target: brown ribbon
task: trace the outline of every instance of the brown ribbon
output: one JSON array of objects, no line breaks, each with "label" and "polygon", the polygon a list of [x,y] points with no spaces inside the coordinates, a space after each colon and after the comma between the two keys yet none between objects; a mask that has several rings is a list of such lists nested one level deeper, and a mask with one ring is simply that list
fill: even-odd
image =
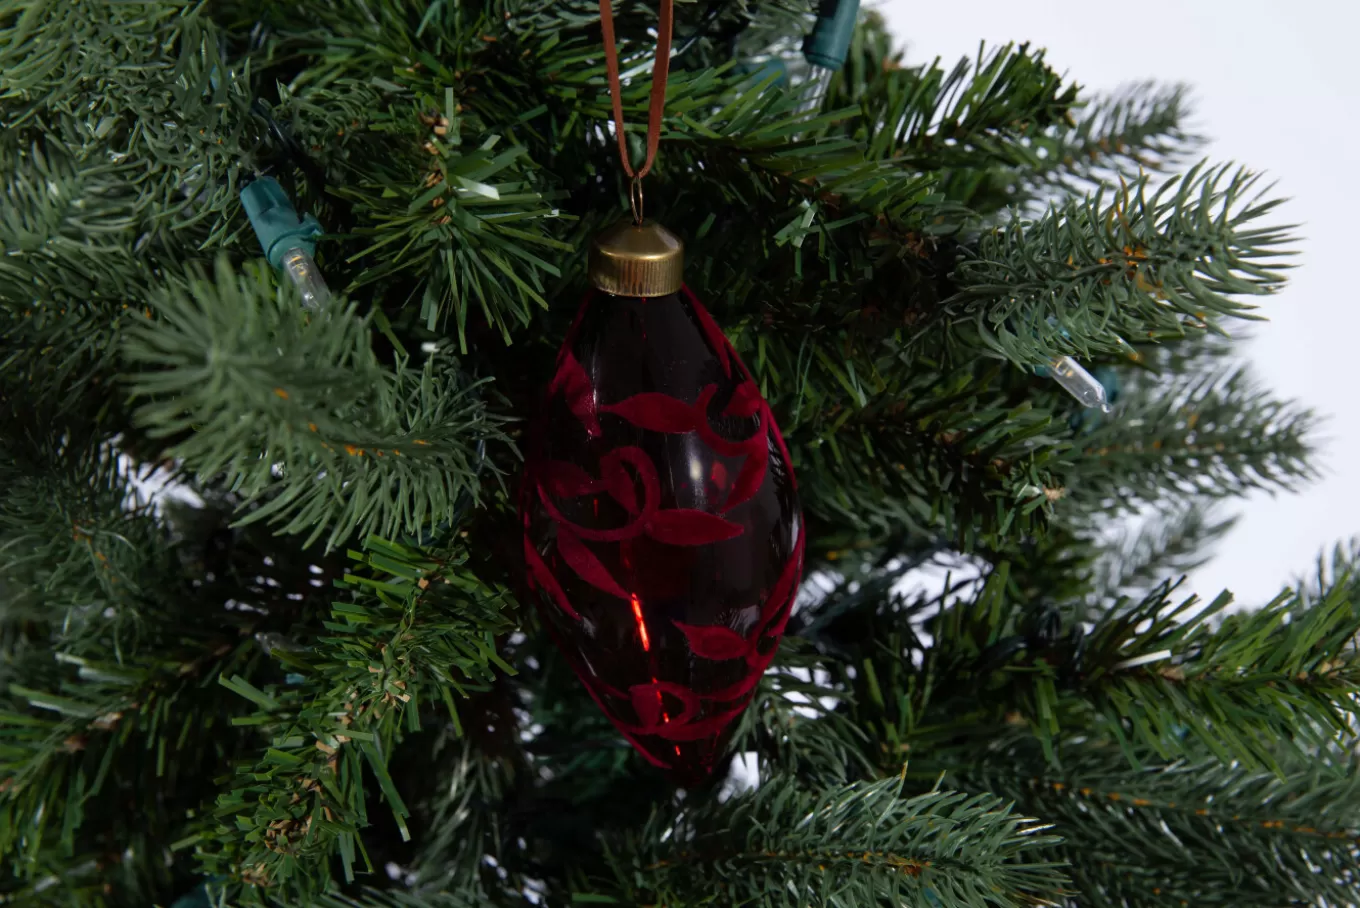
[{"label": "brown ribbon", "polygon": [[645,161],[635,173],[631,164],[624,128],[618,58],[615,39],[611,0],[599,0],[601,21],[616,135],[623,169],[633,182],[630,195],[634,198],[635,215],[641,216],[641,198],[640,181],[651,169],[656,155],[664,107],[673,29],[673,0],[660,0],[657,47],[652,75]]}]

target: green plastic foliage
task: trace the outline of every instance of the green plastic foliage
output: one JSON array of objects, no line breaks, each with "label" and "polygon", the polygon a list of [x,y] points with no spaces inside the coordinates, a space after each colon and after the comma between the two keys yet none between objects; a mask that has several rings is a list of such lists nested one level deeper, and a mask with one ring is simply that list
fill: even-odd
[{"label": "green plastic foliage", "polygon": [[147,320],[131,332],[124,353],[130,363],[144,367],[128,379],[139,406],[136,419],[153,437],[169,439],[168,453],[183,460],[187,469],[206,479],[218,477],[258,507],[242,515],[245,521],[270,520],[287,532],[306,532],[308,543],[324,535],[332,547],[357,532],[410,533],[451,517],[460,495],[476,496],[477,441],[498,437],[495,420],[486,415],[483,402],[449,362],[433,356],[418,370],[400,356],[392,368],[381,365],[371,347],[369,320],[338,304],[309,318],[292,292],[283,292],[266,269],[254,266],[238,274],[220,260],[214,281],[200,275],[158,296],[158,321]]},{"label": "green plastic foliage", "polygon": [[332,604],[330,615],[320,628],[299,628],[293,637],[273,641],[270,652],[293,677],[261,687],[238,675],[219,677],[219,684],[253,706],[252,714],[232,720],[259,743],[253,758],[240,763],[201,830],[178,843],[179,848],[194,847],[208,872],[228,874],[248,884],[247,897],[258,898],[263,891],[306,899],[331,888],[329,868],[337,854],[345,882],[374,869],[363,841],[372,798],[381,798],[405,841],[410,838],[407,822],[411,812],[388,765],[401,740],[422,730],[421,707],[436,708],[458,728],[456,700],[485,687],[497,670],[514,673],[497,655],[494,636],[508,629],[505,591],[483,583],[464,568],[465,557],[457,551],[422,549],[371,538],[363,551],[349,553],[356,565],[340,584],[350,595]]},{"label": "green plastic foliage", "polygon": [[1308,461],[1318,420],[1313,413],[1294,403],[1279,400],[1261,388],[1243,367],[1235,365],[1181,379],[1142,382],[1119,402],[1117,418],[1105,419],[1088,432],[1079,433],[1074,447],[1064,459],[1070,467],[1054,470],[1074,500],[1105,513],[1182,497],[1211,500],[1267,489],[1293,490],[1315,475]]},{"label": "green plastic foliage", "polygon": [[[1236,760],[1250,766],[1276,767],[1274,754],[1287,747],[1305,752],[1350,735],[1356,706],[1352,694],[1360,680],[1360,655],[1352,645],[1360,629],[1354,552],[1337,551],[1330,576],[1315,597],[1304,587],[1285,592],[1259,610],[1225,614],[1231,599],[1226,593],[1192,616],[1194,599],[1172,607],[1168,591],[1161,591],[1138,606],[1114,609],[1097,623],[1087,645],[1087,676],[1080,685],[1113,728],[1125,730],[1129,757],[1137,763],[1137,745],[1170,757],[1180,753],[1180,741],[1188,734],[1225,763]],[[1036,700],[1044,697],[1036,684]]]},{"label": "green plastic foliage", "polygon": [[824,661],[795,637],[783,643],[774,663],[775,669],[765,675],[750,706],[742,715],[733,738],[732,750],[737,753],[755,752],[760,759],[758,771],[764,775],[785,773],[826,784],[837,784],[872,771],[872,762],[865,757],[868,738],[839,707],[847,698],[847,692],[824,682]]},{"label": "green plastic foliage", "polygon": [[248,89],[226,65],[219,51],[220,34],[199,5],[179,0],[134,0],[113,5],[95,2],[11,2],[0,5],[0,69],[6,76],[0,91],[0,124],[8,141],[26,145],[42,136],[99,171],[128,164],[122,189],[135,189],[139,210],[157,215],[157,231],[166,226],[184,229],[235,205],[234,179],[243,158],[257,146],[259,128],[243,114],[249,103]]},{"label": "green plastic foliage", "polygon": [[[1097,590],[1109,601],[1124,596],[1143,596],[1167,577],[1183,576],[1206,562],[1211,556],[1214,546],[1236,523],[1235,518],[1220,518],[1212,508],[1194,503],[1169,511],[1136,525],[1123,528],[1097,561],[1093,570]],[[1092,532],[1098,532],[1101,527],[1093,525]]]},{"label": "green plastic foliage", "polygon": [[0,141],[0,162],[7,175],[0,212],[0,236],[7,254],[0,262],[0,297],[6,310],[29,309],[44,302],[121,304],[129,301],[150,278],[146,263],[135,259],[134,247],[143,217],[139,209],[145,204],[132,182],[135,175],[129,165],[106,162],[88,165],[72,157],[65,149],[47,150],[39,143],[27,147]]},{"label": "green plastic foliage", "polygon": [[1120,176],[1131,179],[1148,172],[1166,172],[1181,163],[1205,142],[1202,137],[1189,131],[1185,121],[1190,113],[1186,86],[1165,86],[1144,82],[1125,86],[1110,94],[1099,96],[1081,105],[1075,113],[1075,126],[1034,137],[1030,146],[1033,156],[1014,172],[1018,178],[1030,184],[1036,194],[1055,189],[1081,193],[1092,185],[1113,184]]},{"label": "green plastic foliage", "polygon": [[[0,448],[0,484],[6,492],[0,511],[0,626],[5,652],[0,680],[0,848],[9,860],[7,887],[16,901],[53,888],[79,905],[100,897],[104,883],[147,897],[170,884],[169,866],[132,861],[109,868],[106,855],[130,849],[157,851],[183,835],[187,818],[200,806],[202,775],[220,764],[231,745],[225,726],[234,710],[211,691],[219,672],[247,670],[253,643],[240,635],[219,600],[185,614],[182,608],[193,590],[176,546],[149,506],[128,502],[133,494],[128,470],[107,447],[86,447],[73,435],[57,450],[26,450],[13,438]],[[143,804],[137,812],[126,809],[130,798]]]},{"label": "green plastic foliage", "polygon": [[1254,306],[1236,298],[1270,294],[1282,285],[1282,257],[1291,238],[1284,229],[1256,225],[1280,203],[1257,191],[1258,176],[1229,166],[1196,168],[1153,189],[1144,176],[1108,192],[1056,205],[1034,222],[1021,218],[979,237],[976,254],[959,262],[956,273],[958,291],[946,309],[955,328],[974,332],[978,342],[1019,365],[1043,364],[1057,351],[1067,353],[1129,355],[1135,342],[1174,340],[1212,328],[1225,317],[1252,317]]},{"label": "green plastic foliage", "polygon": [[337,2],[325,28],[317,28],[304,12],[291,16],[284,3],[250,11],[275,25],[268,42],[273,54],[302,54],[317,61],[305,76],[282,89],[273,117],[294,127],[336,169],[332,199],[318,199],[322,220],[353,217],[351,244],[339,273],[353,275],[351,290],[399,283],[429,331],[455,326],[462,352],[467,353],[469,319],[486,321],[508,343],[547,302],[545,281],[561,276],[555,260],[571,248],[559,239],[561,190],[553,186],[516,138],[524,108],[508,118],[496,118],[497,130],[464,105],[471,100],[465,67],[483,75],[490,42],[481,37],[505,26],[502,18],[453,4],[402,2],[373,7],[364,3]]},{"label": "green plastic foliage", "polygon": [[64,634],[74,636],[87,621],[106,624],[100,616],[106,608],[127,625],[135,625],[139,610],[159,603],[162,591],[157,581],[174,564],[163,533],[146,507],[127,500],[132,494],[127,468],[110,448],[81,445],[81,439],[72,438],[67,445],[29,447],[17,440],[0,439],[0,482],[7,492],[0,506],[0,582],[5,586],[4,615],[11,620],[21,617],[64,624]]},{"label": "green plastic foliage", "polygon": [[741,797],[654,820],[644,841],[662,839],[637,861],[637,888],[653,892],[661,902],[693,903],[714,902],[766,906],[834,906],[848,908],[868,903],[917,904],[932,899],[946,908],[1023,905],[1056,898],[1064,889],[1060,866],[1035,858],[1037,849],[1054,841],[1036,821],[1015,814],[997,798],[936,790],[912,797],[903,796],[898,779],[812,791],[776,779]]},{"label": "green plastic foliage", "polygon": [[[1120,742],[1131,765],[1139,765],[1147,753],[1174,760],[1191,741],[1224,762],[1275,768],[1280,751],[1307,752],[1350,735],[1356,707],[1352,695],[1360,681],[1360,657],[1352,642],[1360,631],[1360,610],[1356,608],[1355,553],[1339,550],[1316,593],[1302,587],[1285,591],[1267,606],[1253,611],[1228,612],[1232,597],[1225,592],[1206,606],[1191,597],[1176,603],[1172,584],[1165,583],[1138,602],[1111,602],[1094,615],[1086,607],[1060,614],[1060,625],[1045,643],[1019,624],[1023,613],[1007,600],[1005,571],[995,573],[976,595],[946,606],[928,625],[935,641],[926,655],[930,691],[937,702],[916,701],[915,711],[931,710],[941,717],[973,711],[972,722],[1027,724],[1051,756],[1057,739],[1093,725]],[[964,707],[953,691],[988,692]],[[1092,625],[1071,636],[1079,619]]]},{"label": "green plastic foliage", "polygon": [[1355,820],[1360,802],[1360,780],[1354,755],[1330,748],[1304,755],[1282,755],[1279,773],[1224,763],[1194,746],[1184,759],[1130,768],[1119,748],[1109,740],[1064,742],[1062,765],[1048,764],[1033,741],[1007,734],[996,740],[976,768],[951,775],[950,782],[1015,798],[1018,808],[1050,819],[1062,842],[1043,850],[1047,859],[1063,861],[1083,904],[1098,906],[1190,904],[1233,906],[1274,906],[1323,899],[1341,904],[1351,898],[1360,875],[1360,861],[1352,844],[1360,830]]},{"label": "green plastic foliage", "polygon": [[[420,315],[431,331],[453,313],[463,353],[467,351],[467,320],[476,303],[488,323],[495,325],[508,344],[512,328],[527,325],[535,307],[546,308],[543,277],[560,277],[559,268],[543,258],[571,248],[543,232],[542,221],[559,215],[549,196],[535,190],[522,166],[526,149],[513,146],[497,151],[500,136],[491,136],[465,152],[435,137],[428,141],[429,158],[416,164],[398,158],[390,172],[366,171],[351,182],[343,192],[366,223],[355,232],[372,241],[354,256],[373,261],[356,286],[367,286],[403,273],[416,275],[425,286]],[[392,188],[418,186],[420,191],[408,199]],[[418,122],[412,110],[405,122]]]},{"label": "green plastic foliage", "polygon": [[[788,433],[807,489],[802,494],[810,511],[875,534],[910,530],[930,536],[944,534],[971,548],[981,536],[1013,532],[1042,522],[1042,498],[1033,491],[1051,483],[1052,456],[1061,449],[1050,411],[1000,393],[979,390],[999,381],[997,364],[983,362],[942,373],[894,380],[887,377],[900,368],[900,360],[884,349],[879,370],[864,375],[853,366],[821,354],[806,369],[834,373],[845,383],[828,393],[820,382],[804,391],[811,401],[800,400]],[[937,489],[951,489],[949,504],[940,505]]]},{"label": "green plastic foliage", "polygon": [[1044,62],[1044,53],[1023,45],[1007,45],[990,50],[980,48],[976,60],[963,60],[946,72],[937,63],[921,68],[881,67],[879,75],[853,95],[861,107],[866,154],[876,159],[891,159],[904,165],[931,170],[953,170],[981,164],[992,165],[1012,155],[1020,156],[1024,137],[1041,134],[1050,127],[1065,123],[1077,97],[1077,87],[1066,83]]},{"label": "green plastic foliage", "polygon": [[474,892],[452,891],[430,891],[418,890],[413,892],[395,891],[365,890],[354,896],[331,893],[325,894],[314,902],[317,908],[480,908],[494,904]]}]

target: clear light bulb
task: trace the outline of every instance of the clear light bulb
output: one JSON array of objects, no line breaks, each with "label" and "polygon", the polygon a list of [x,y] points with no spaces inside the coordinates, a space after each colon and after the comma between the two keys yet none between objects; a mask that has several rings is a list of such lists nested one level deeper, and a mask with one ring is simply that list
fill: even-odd
[{"label": "clear light bulb", "polygon": [[1088,371],[1070,356],[1063,355],[1053,358],[1048,367],[1053,378],[1080,403],[1087,407],[1099,408],[1102,412],[1109,413],[1111,409],[1104,386]]},{"label": "clear light bulb", "polygon": [[300,293],[305,307],[317,310],[330,300],[331,294],[315,262],[307,251],[299,247],[294,247],[287,250],[282,257],[283,269]]},{"label": "clear light bulb", "polygon": [[832,69],[814,65],[810,67],[810,74],[806,85],[804,97],[799,109],[800,114],[811,114],[820,110],[828,93],[831,81],[835,74]]}]

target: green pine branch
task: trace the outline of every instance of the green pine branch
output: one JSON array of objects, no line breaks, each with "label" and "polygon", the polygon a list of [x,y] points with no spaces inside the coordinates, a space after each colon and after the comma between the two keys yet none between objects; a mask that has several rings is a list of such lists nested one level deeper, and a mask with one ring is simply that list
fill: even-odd
[{"label": "green pine branch", "polygon": [[436,353],[417,371],[402,354],[391,369],[380,363],[370,344],[371,321],[338,304],[314,318],[305,314],[293,293],[281,292],[271,274],[256,267],[237,273],[219,259],[215,283],[202,275],[159,295],[155,303],[158,316],[130,330],[123,355],[139,369],[128,380],[138,406],[137,419],[151,437],[167,439],[167,455],[183,459],[185,469],[208,481],[220,480],[259,507],[244,513],[244,521],[269,520],[286,532],[307,532],[308,543],[325,535],[330,547],[358,532],[413,533],[453,517],[460,499],[476,500],[481,442],[499,440],[498,420],[488,415],[477,388]]},{"label": "green pine branch", "polygon": [[[495,807],[507,802],[517,788],[514,770],[505,761],[494,758],[457,729],[442,728],[429,755],[436,784],[429,786],[429,796],[411,804],[413,818],[422,831],[418,841],[418,854],[410,869],[419,889],[451,889],[478,892],[478,881],[495,886],[491,879],[495,874],[485,874],[487,854],[505,860]],[[513,889],[514,881],[502,881],[499,890]]]},{"label": "green pine branch", "polygon": [[51,303],[34,303],[29,309],[0,309],[0,411],[16,435],[20,426],[47,426],[76,412],[102,422],[112,416],[122,420],[119,389],[106,378],[116,371],[119,336],[132,313],[128,310],[112,318],[104,307],[73,305],[69,308]]},{"label": "green pine branch", "polygon": [[[219,54],[219,34],[201,6],[186,2],[131,2],[110,6],[88,3],[51,4],[23,1],[0,10],[0,69],[6,73],[5,91],[0,96],[0,119],[10,136],[25,145],[38,138],[96,168],[131,164],[123,189],[135,189],[140,211],[155,214],[155,234],[166,228],[183,229],[235,204],[234,176],[259,144],[260,125],[245,115],[249,94]],[[103,158],[115,164],[93,164]]]},{"label": "green pine branch", "polygon": [[490,908],[494,903],[486,899],[474,890],[462,890],[418,891],[412,892],[393,890],[364,889],[355,895],[332,893],[321,894],[313,903],[317,908]]},{"label": "green pine branch", "polygon": [[1064,840],[1046,851],[1047,858],[1066,862],[1082,906],[1159,906],[1169,904],[1260,906],[1348,902],[1360,877],[1356,848],[1360,782],[1354,755],[1332,747],[1304,755],[1281,754],[1281,774],[1223,762],[1202,750],[1184,760],[1131,769],[1117,745],[1110,741],[1064,742],[1062,766],[1050,765],[1030,738],[1003,736],[980,758],[962,757],[973,767],[950,775],[953,783],[1015,798],[1018,808],[1048,819]]},{"label": "green pine branch", "polygon": [[[965,549],[972,548],[977,535],[1000,534],[1041,521],[1046,501],[1039,491],[1054,482],[1049,478],[1055,441],[1051,413],[985,389],[998,383],[998,367],[985,363],[941,373],[904,372],[902,359],[886,351],[878,357],[882,371],[860,372],[854,360],[837,359],[816,350],[798,379],[819,370],[838,381],[829,395],[820,380],[792,384],[801,397],[790,403],[774,398],[786,408],[795,408],[788,435],[797,467],[804,478],[806,508],[839,524],[848,521],[871,532],[897,532],[909,527],[926,535],[956,537]],[[789,387],[788,377],[757,362],[757,369],[770,388]],[[940,509],[936,491],[943,486],[953,490],[949,506]]]},{"label": "green pine branch", "polygon": [[126,429],[128,421],[115,376],[121,364],[118,355],[119,339],[132,316],[142,314],[144,297],[158,266],[177,271],[161,245],[150,239],[156,228],[133,183],[139,170],[133,163],[79,160],[50,142],[36,142],[25,148],[0,139],[0,168],[6,173],[0,186],[0,246],[7,252],[0,260],[0,410],[11,433],[52,434],[54,423],[85,428],[92,423],[104,425],[110,433]]},{"label": "green pine branch", "polygon": [[733,734],[731,750],[736,753],[753,751],[759,756],[759,769],[764,778],[785,774],[823,784],[840,784],[848,779],[872,775],[874,763],[864,756],[869,738],[839,709],[849,692],[824,680],[824,660],[807,649],[797,638],[786,638],[775,661],[775,670],[767,673]]},{"label": "green pine branch", "polygon": [[346,882],[374,869],[362,836],[370,823],[367,797],[374,782],[404,839],[408,839],[409,808],[388,766],[403,737],[416,734],[437,713],[461,730],[455,700],[491,681],[495,670],[514,672],[497,654],[493,635],[507,630],[504,591],[487,586],[465,569],[460,553],[416,548],[373,538],[364,553],[350,553],[360,565],[342,581],[350,596],[334,603],[323,626],[270,640],[270,651],[289,675],[280,683],[255,684],[243,676],[220,677],[220,684],[254,706],[253,714],[234,720],[235,725],[253,729],[260,746],[252,758],[241,762],[200,829],[180,843],[181,848],[193,847],[207,873],[226,874],[244,886],[243,897],[254,902],[263,897],[315,898],[332,886],[330,867],[337,858]]},{"label": "green pine branch", "polygon": [[1205,141],[1185,126],[1190,116],[1187,87],[1179,85],[1163,86],[1152,83],[1137,83],[1123,87],[1108,95],[1100,96],[1080,106],[1075,126],[1033,139],[1034,158],[1016,173],[1039,193],[1055,190],[1077,193],[1090,184],[1111,185],[1121,177],[1131,179],[1142,173],[1165,173],[1183,162]]},{"label": "green pine branch", "polygon": [[[1211,510],[1194,502],[1120,530],[1118,538],[1107,544],[1094,568],[1096,592],[1105,602],[1124,596],[1143,596],[1167,578],[1181,577],[1205,563],[1211,556],[1213,546],[1226,535],[1236,522],[1236,518],[1220,518]],[[1101,526],[1106,522],[1102,513]]]},{"label": "green pine branch", "polygon": [[[164,534],[147,505],[134,500],[129,465],[120,460],[115,450],[72,433],[55,442],[41,436],[0,437],[0,487],[6,491],[0,503],[0,580],[4,593],[0,614],[4,621],[35,621],[59,629],[58,639],[77,639],[89,629],[99,636],[119,627],[111,642],[127,642],[124,633],[135,633],[148,609],[165,604],[163,581],[179,574]],[[5,429],[20,431],[28,427],[21,422]],[[59,424],[43,428],[67,428]]]},{"label": "green pine branch", "polygon": [[[986,728],[999,711],[994,702],[985,702],[981,693],[989,689],[969,678],[970,687],[961,687],[961,672],[942,671],[925,661],[931,636],[939,632],[926,620],[931,613],[950,607],[959,600],[974,601],[995,594],[996,584],[979,587],[975,580],[954,581],[951,576],[938,593],[895,594],[884,597],[879,605],[868,602],[840,617],[841,633],[834,624],[818,638],[831,634],[842,657],[833,667],[834,676],[851,691],[851,714],[856,725],[868,732],[874,745],[870,751],[882,773],[911,760],[978,727]],[[970,690],[966,703],[952,697],[955,690]],[[975,663],[981,652],[972,654]]]},{"label": "green pine branch", "polygon": [[1182,128],[1180,94],[1174,89],[1150,97],[1153,88],[1145,85],[1089,105],[1045,63],[1044,54],[1025,45],[985,49],[945,70],[938,59],[927,65],[905,66],[881,20],[871,14],[859,24],[848,61],[830,89],[835,102],[859,103],[863,115],[846,128],[865,139],[871,157],[888,157],[911,169],[940,172],[939,191],[984,216],[1051,190],[1071,192],[1110,173],[1123,173],[1131,162],[1153,169],[1178,159],[1195,144]]},{"label": "green pine branch", "polygon": [[[353,202],[353,211],[361,222],[354,232],[370,242],[351,258],[363,257],[368,264],[354,288],[366,287],[403,275],[416,276],[422,321],[432,331],[452,313],[464,353],[467,349],[467,319],[475,304],[509,344],[512,328],[527,325],[535,308],[546,307],[544,276],[560,277],[558,266],[544,258],[571,248],[545,231],[542,223],[560,217],[552,202],[561,195],[538,191],[523,166],[526,149],[516,146],[497,150],[500,135],[486,136],[467,149],[459,149],[457,140],[432,135],[418,153],[425,159],[395,156],[386,168],[374,161],[362,172],[353,171],[338,195]],[[419,106],[413,105],[372,130],[387,148],[392,140],[390,134],[420,126]],[[409,137],[413,154],[419,140]]]},{"label": "green pine branch", "polygon": [[182,837],[205,806],[202,784],[233,752],[235,739],[224,727],[235,709],[212,692],[219,673],[248,673],[255,646],[222,593],[225,583],[204,582],[199,550],[186,526],[166,524],[134,491],[130,466],[107,446],[91,442],[59,423],[43,427],[68,433],[52,446],[43,437],[0,438],[0,619],[4,649],[0,667],[0,850],[10,857],[9,897],[69,898],[76,904],[99,904],[107,885],[148,897],[188,878],[186,862],[165,861],[165,845]]},{"label": "green pine branch", "polygon": [[[374,12],[362,4],[340,4],[325,29],[317,29],[304,15],[291,19],[283,8],[258,11],[277,27],[252,60],[266,72],[283,60],[305,55],[319,62],[306,78],[283,85],[270,116],[293,127],[297,141],[313,141],[330,176],[329,196],[313,199],[329,220],[343,222],[354,242],[336,272],[343,286],[369,294],[384,285],[400,288],[399,306],[416,306],[428,331],[455,323],[462,351],[468,352],[468,318],[478,311],[507,344],[547,302],[545,280],[561,276],[555,259],[570,248],[559,238],[563,192],[550,188],[519,138],[522,106],[514,117],[495,119],[491,130],[473,102],[477,76],[493,73],[484,60],[505,26],[502,16],[469,12],[459,5],[396,3]],[[343,140],[338,150],[326,151],[334,138]]]},{"label": "green pine branch", "polygon": [[1053,126],[1067,123],[1077,96],[1077,87],[1065,84],[1044,60],[1044,52],[1022,44],[980,50],[974,60],[963,59],[947,72],[936,63],[919,67],[902,67],[897,56],[883,60],[872,79],[861,85],[842,83],[849,99],[858,103],[862,111],[854,133],[865,142],[867,157],[891,160],[910,170],[953,170],[993,164],[1023,154],[1024,140]]},{"label": "green pine branch", "polygon": [[771,906],[838,906],[937,902],[945,908],[1022,905],[1054,901],[1065,889],[1060,866],[1035,858],[1038,849],[1053,842],[1036,822],[1013,813],[1003,802],[988,796],[939,791],[904,798],[898,779],[872,783],[854,783],[821,791],[805,791],[785,779],[768,782],[749,795],[656,818],[637,842],[637,853],[616,855],[622,883],[631,900],[647,892],[664,902],[715,902]]},{"label": "green pine branch", "polygon": [[[195,628],[171,610],[155,614],[143,607],[143,624],[135,634],[117,634],[115,620],[105,619],[104,632],[62,641],[60,633],[45,641],[34,630],[22,644],[10,647],[0,715],[0,847],[11,859],[13,883],[40,891],[59,883],[72,891],[91,884],[88,868],[81,869],[88,857],[120,855],[103,879],[163,886],[187,868],[164,861],[164,846],[182,836],[202,809],[200,781],[233,753],[233,742],[225,727],[234,710],[211,692],[213,682],[221,672],[247,671],[255,646],[229,629]],[[231,618],[219,611],[222,625]],[[141,806],[129,811],[129,800]]]},{"label": "green pine branch", "polygon": [[[1283,593],[1260,610],[1224,614],[1231,597],[1224,595],[1192,617],[1193,600],[1172,607],[1167,591],[1136,607],[1114,611],[1091,631],[1084,660],[1089,667],[1082,686],[1094,694],[1093,703],[1117,727],[1128,729],[1131,739],[1166,756],[1177,754],[1179,738],[1188,732],[1226,763],[1234,758],[1250,765],[1277,766],[1274,752],[1282,745],[1306,748],[1350,736],[1355,693],[1360,683],[1360,657],[1353,642],[1360,631],[1360,611],[1356,607],[1355,553],[1338,549],[1323,587],[1314,593],[1301,586]],[[1152,657],[1169,650],[1171,656],[1124,669],[1130,660]]]},{"label": "green pine branch", "polygon": [[846,700],[857,725],[869,733],[885,769],[903,754],[913,754],[913,771],[931,772],[930,754],[980,748],[1003,727],[1026,727],[1053,760],[1063,759],[1056,742],[1089,727],[1120,741],[1129,764],[1174,759],[1193,745],[1227,763],[1277,769],[1281,752],[1307,752],[1334,740],[1350,740],[1360,668],[1354,644],[1360,625],[1355,608],[1354,552],[1339,549],[1312,585],[1288,589],[1264,609],[1229,613],[1230,596],[1225,593],[1205,608],[1192,597],[1176,604],[1172,585],[1164,583],[1138,602],[1121,601],[1101,611],[1091,603],[1081,582],[1071,586],[1071,600],[1057,599],[1003,561],[980,582],[966,579],[929,595],[897,597],[838,611],[834,596],[828,621],[813,625],[816,640],[839,657],[827,667],[849,693]]},{"label": "green pine branch", "polygon": [[1260,610],[1228,613],[1231,596],[1225,593],[1204,607],[1192,596],[1176,605],[1170,584],[1160,586],[1139,603],[1119,603],[1083,630],[1071,624],[1085,609],[1069,612],[1047,642],[1022,636],[1015,609],[1007,608],[1004,572],[994,576],[975,599],[946,609],[928,626],[935,639],[926,659],[931,687],[946,695],[925,707],[942,717],[959,715],[952,690],[974,690],[971,722],[1024,722],[1050,752],[1059,736],[1096,721],[1119,739],[1134,766],[1149,752],[1168,760],[1182,753],[1188,737],[1226,763],[1235,760],[1251,766],[1276,767],[1280,748],[1304,750],[1351,736],[1355,694],[1360,684],[1360,657],[1353,642],[1360,631],[1353,552],[1338,550],[1317,591],[1294,587]]},{"label": "green pine branch", "polygon": [[1128,355],[1134,342],[1176,339],[1215,329],[1222,318],[1250,318],[1253,306],[1235,297],[1267,295],[1282,286],[1282,258],[1291,239],[1285,229],[1257,225],[1280,202],[1263,199],[1255,188],[1259,178],[1244,169],[1196,167],[1153,190],[1145,177],[1124,184],[1117,190],[1055,205],[1039,220],[1017,219],[1005,227],[980,236],[975,249],[960,260],[953,276],[956,289],[942,315],[967,340],[1023,366],[1043,364],[1057,353]]},{"label": "green pine branch", "polygon": [[1169,382],[1141,382],[1120,399],[1117,417],[1104,420],[1076,439],[1078,446],[1067,454],[1070,472],[1057,471],[1069,494],[1079,503],[1107,510],[1160,501],[1169,493],[1178,497],[1217,498],[1243,495],[1258,489],[1292,490],[1313,477],[1309,462],[1317,417],[1292,402],[1279,400],[1254,382],[1245,368],[1234,365],[1203,375],[1191,375]]},{"label": "green pine branch", "polygon": [[1089,102],[1078,97],[1076,87],[1064,84],[1045,64],[1044,55],[1023,45],[981,50],[974,60],[965,59],[946,72],[939,64],[905,67],[881,21],[870,14],[857,30],[849,59],[832,88],[833,101],[859,103],[863,112],[856,134],[865,134],[871,157],[889,156],[922,170],[948,170],[941,186],[948,195],[985,214],[1022,200],[1059,192],[1082,194],[1087,186],[1168,169],[1184,160],[1202,141],[1186,129],[1186,90],[1180,86],[1132,85]]},{"label": "green pine branch", "polygon": [[5,171],[0,219],[0,241],[7,253],[0,261],[0,303],[9,314],[44,305],[71,308],[101,304],[114,309],[135,302],[152,275],[147,263],[134,255],[143,231],[150,226],[143,196],[134,184],[136,169],[133,164],[80,160],[63,148],[44,148],[50,143],[36,142],[27,147],[0,141],[0,164]]}]

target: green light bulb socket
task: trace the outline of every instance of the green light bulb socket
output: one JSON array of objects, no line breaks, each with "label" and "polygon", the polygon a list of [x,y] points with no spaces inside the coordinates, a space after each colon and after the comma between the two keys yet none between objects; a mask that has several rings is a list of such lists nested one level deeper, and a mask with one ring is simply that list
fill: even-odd
[{"label": "green light bulb socket", "polygon": [[822,0],[818,9],[818,18],[813,30],[805,39],[803,46],[804,55],[809,64],[838,72],[844,64],[853,35],[860,6],[859,0]]},{"label": "green light bulb socket", "polygon": [[259,177],[241,190],[240,199],[268,260],[274,268],[282,270],[285,253],[292,249],[302,249],[310,258],[315,252],[315,237],[322,232],[319,222],[310,214],[299,217],[287,195],[277,181],[270,177]]}]

